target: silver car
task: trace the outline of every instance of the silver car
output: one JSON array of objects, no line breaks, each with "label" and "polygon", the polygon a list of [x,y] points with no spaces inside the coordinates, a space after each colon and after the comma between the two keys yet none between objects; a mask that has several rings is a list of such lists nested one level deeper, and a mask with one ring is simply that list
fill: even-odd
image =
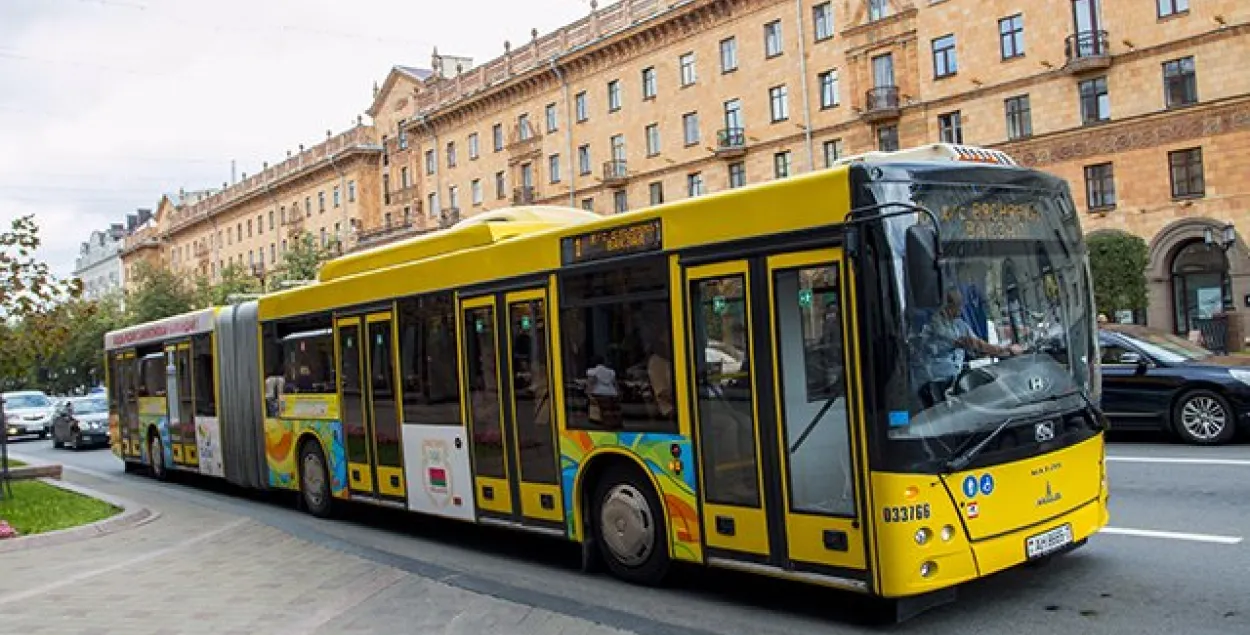
[{"label": "silver car", "polygon": [[16,391],[3,393],[5,423],[9,436],[38,435],[40,439],[49,436],[54,410],[54,404],[45,393],[38,391]]},{"label": "silver car", "polygon": [[108,445],[110,441],[109,434],[109,412],[107,400],[99,396],[90,396],[67,399],[60,407],[55,415],[52,427],[53,448],[61,448],[68,445],[76,450],[91,446]]}]

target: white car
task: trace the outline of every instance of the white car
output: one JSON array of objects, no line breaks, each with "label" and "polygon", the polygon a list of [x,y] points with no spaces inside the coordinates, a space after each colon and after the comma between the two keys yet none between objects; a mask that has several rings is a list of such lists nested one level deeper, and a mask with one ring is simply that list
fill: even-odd
[{"label": "white car", "polygon": [[54,404],[45,393],[38,391],[17,391],[3,393],[5,425],[9,436],[38,435],[41,439],[49,436],[54,410]]}]

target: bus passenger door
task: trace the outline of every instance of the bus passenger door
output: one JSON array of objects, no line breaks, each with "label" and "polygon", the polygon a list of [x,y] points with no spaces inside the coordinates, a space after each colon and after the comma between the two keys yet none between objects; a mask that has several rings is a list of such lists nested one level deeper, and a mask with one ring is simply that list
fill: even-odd
[{"label": "bus passenger door", "polygon": [[514,499],[519,500],[520,522],[543,525],[562,530],[564,518],[558,468],[550,361],[548,303],[545,288],[506,293],[506,374],[505,445],[509,447],[508,457],[514,477],[512,484],[518,491]]},{"label": "bus passenger door", "polygon": [[504,442],[502,402],[500,387],[498,322],[494,295],[462,301],[460,310],[462,339],[461,350],[466,422],[470,432],[476,506],[480,512],[511,521],[515,509]]},{"label": "bus passenger door", "polygon": [[183,429],[182,420],[186,416],[183,412],[182,393],[183,385],[181,373],[189,369],[179,366],[178,344],[167,344],[164,349],[165,359],[166,387],[166,402],[167,428],[173,465],[168,467],[184,465],[183,444],[182,435]]},{"label": "bus passenger door", "polygon": [[393,316],[390,311],[336,320],[342,417],[347,448],[349,486],[353,495],[402,502],[405,498],[402,451],[399,430],[399,400],[394,372],[396,355]]},{"label": "bus passenger door", "polygon": [[687,318],[691,331],[690,359],[694,372],[692,408],[700,465],[703,530],[709,560],[740,560],[781,565],[773,561],[767,497],[764,493],[764,481],[759,449],[761,437],[760,415],[770,415],[759,403],[756,372],[758,364],[754,349],[751,293],[752,285],[746,260],[688,268],[686,273],[689,311]]},{"label": "bus passenger door", "polygon": [[[177,343],[174,353],[174,361],[177,389],[176,394],[171,391],[170,407],[171,415],[169,427],[172,443],[172,453],[175,465],[189,467],[198,467],[198,453],[195,434],[193,393],[192,389],[191,348],[190,342]],[[174,415],[176,401],[176,418]]]},{"label": "bus passenger door", "polygon": [[768,257],[767,266],[774,373],[775,416],[778,422],[778,439],[785,536],[789,569],[823,576],[862,590],[868,587],[866,535],[867,519],[858,495],[864,485],[858,371],[854,363],[855,319],[853,295],[841,249],[827,249]]},{"label": "bus passenger door", "polygon": [[139,431],[137,392],[138,367],[135,351],[131,350],[114,354],[117,371],[114,379],[118,384],[117,392],[118,400],[119,426],[118,439],[114,441],[120,444],[123,459],[139,459],[141,455],[141,438]]}]

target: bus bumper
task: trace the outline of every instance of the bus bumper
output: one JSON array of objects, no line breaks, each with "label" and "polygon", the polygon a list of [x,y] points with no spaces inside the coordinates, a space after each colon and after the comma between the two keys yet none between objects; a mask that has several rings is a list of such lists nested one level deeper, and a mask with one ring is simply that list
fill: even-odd
[{"label": "bus bumper", "polygon": [[971,547],[981,576],[989,575],[1027,562],[1041,560],[1080,547],[1107,523],[1105,497],[1101,496],[1056,518],[1008,533],[972,542]]}]

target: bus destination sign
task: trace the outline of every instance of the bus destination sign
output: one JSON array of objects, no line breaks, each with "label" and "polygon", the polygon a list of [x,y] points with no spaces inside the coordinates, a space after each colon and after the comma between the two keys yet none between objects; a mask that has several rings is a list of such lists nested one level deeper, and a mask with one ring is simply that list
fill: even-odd
[{"label": "bus destination sign", "polygon": [[609,228],[562,239],[562,264],[568,265],[651,251],[659,251],[662,247],[661,219],[654,219],[644,222],[618,227]]}]

